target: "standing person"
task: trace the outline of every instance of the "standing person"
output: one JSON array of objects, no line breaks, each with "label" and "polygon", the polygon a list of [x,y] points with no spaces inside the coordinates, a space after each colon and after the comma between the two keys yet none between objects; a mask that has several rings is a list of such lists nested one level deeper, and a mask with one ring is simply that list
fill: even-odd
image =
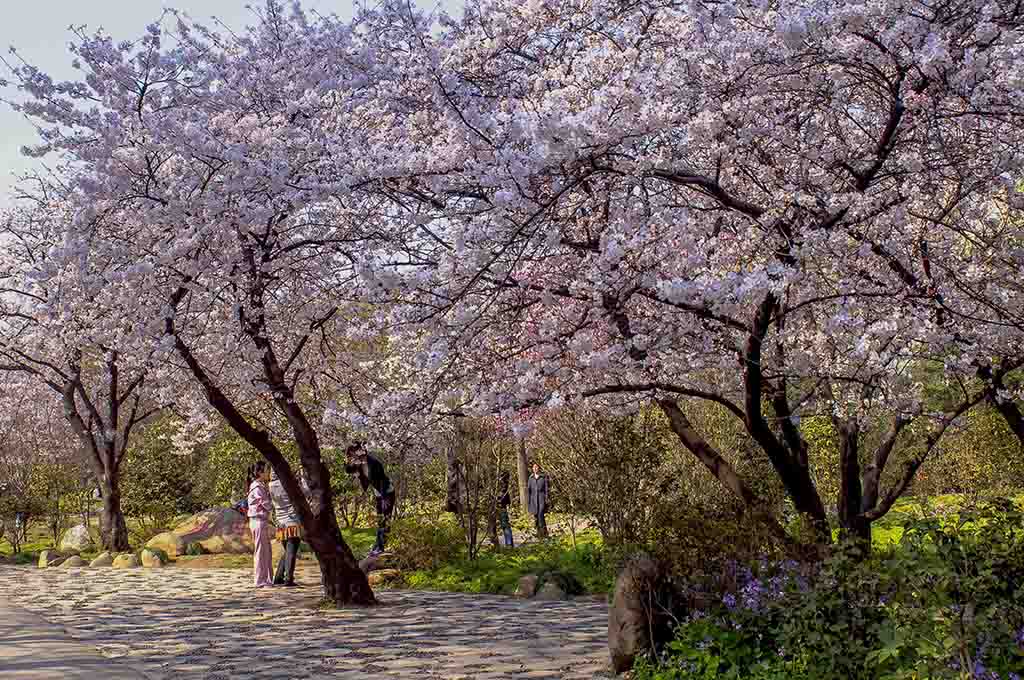
[{"label": "standing person", "polygon": [[[287,493],[281,481],[277,478],[276,474],[272,474],[269,490],[273,505],[275,519],[277,526],[276,537],[283,545],[284,551],[278,563],[275,576],[273,581],[274,585],[283,585],[289,587],[295,587],[294,572],[297,556],[302,537],[302,530],[297,509],[294,503]],[[303,493],[308,495],[308,487],[302,472],[300,472],[299,483]]]},{"label": "standing person", "polygon": [[503,532],[504,540],[504,545],[509,548],[514,547],[512,529],[509,517],[509,508],[511,504],[511,499],[509,487],[510,483],[510,472],[504,471],[500,474],[499,487],[501,494],[498,499],[499,517],[499,521]]},{"label": "standing person", "polygon": [[271,575],[272,560],[269,519],[273,507],[268,485],[270,478],[270,467],[265,461],[259,461],[249,468],[248,479],[247,514],[254,541],[254,583],[257,588],[272,586]]},{"label": "standing person", "polygon": [[528,480],[527,488],[528,492],[528,511],[535,519],[538,538],[543,539],[548,536],[545,518],[548,502],[548,492],[549,486],[547,476],[540,472],[540,467],[535,461],[532,467],[533,473]]},{"label": "standing person", "polygon": [[378,527],[375,543],[368,556],[374,556],[384,552],[389,522],[394,510],[396,499],[395,491],[382,463],[367,452],[361,442],[356,442],[346,449],[347,462],[345,468],[347,473],[357,475],[363,492],[368,488],[372,489],[375,499],[378,518]]}]

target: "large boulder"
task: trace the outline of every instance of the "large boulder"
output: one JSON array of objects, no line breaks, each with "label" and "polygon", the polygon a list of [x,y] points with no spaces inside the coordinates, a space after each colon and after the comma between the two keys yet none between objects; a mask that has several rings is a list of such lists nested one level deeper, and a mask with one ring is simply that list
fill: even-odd
[{"label": "large boulder", "polygon": [[608,643],[612,669],[617,673],[622,673],[632,668],[636,656],[648,652],[656,652],[671,640],[674,621],[685,614],[681,611],[682,599],[676,591],[666,571],[648,555],[641,553],[627,562],[617,577],[608,616]]},{"label": "large boulder", "polygon": [[113,557],[110,552],[103,552],[90,562],[89,567],[110,567],[113,563]]},{"label": "large boulder", "polygon": [[246,518],[230,507],[219,507],[205,510],[190,517],[171,531],[160,534],[147,542],[146,547],[163,550],[171,559],[183,555],[190,544],[198,543],[209,553],[231,553],[242,554],[251,553],[253,549],[252,539]]},{"label": "large boulder", "polygon": [[83,567],[87,565],[84,559],[77,555],[72,555],[62,562],[60,566],[62,568]]},{"label": "large boulder", "polygon": [[61,537],[58,547],[60,551],[67,553],[78,553],[90,550],[94,547],[93,541],[88,528],[84,524],[69,528],[65,531]]},{"label": "large boulder", "polygon": [[526,598],[531,598],[536,594],[540,580],[539,576],[530,574],[532,575],[525,575],[518,580],[517,588],[515,592],[515,597]]},{"label": "large boulder", "polygon": [[149,540],[145,545],[146,548],[162,551],[170,557],[176,557],[180,555],[186,554],[187,545],[184,539],[172,531],[158,534]]},{"label": "large boulder", "polygon": [[547,581],[535,595],[535,600],[545,600],[556,601],[567,600],[568,596],[564,590],[554,581]]},{"label": "large boulder", "polygon": [[61,564],[67,559],[67,556],[62,554],[55,550],[47,549],[40,552],[38,562],[38,567],[43,568],[59,566]]},{"label": "large boulder", "polygon": [[149,568],[160,568],[164,566],[167,561],[166,553],[158,549],[148,548],[144,548],[140,554],[142,566]]},{"label": "large boulder", "polygon": [[112,564],[113,568],[136,568],[140,566],[140,562],[137,556],[131,553],[124,553],[116,556],[114,559]]}]

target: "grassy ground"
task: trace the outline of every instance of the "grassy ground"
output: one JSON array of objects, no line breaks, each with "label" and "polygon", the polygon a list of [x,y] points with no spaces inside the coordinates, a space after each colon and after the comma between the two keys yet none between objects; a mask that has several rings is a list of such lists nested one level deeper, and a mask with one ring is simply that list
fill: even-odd
[{"label": "grassy ground", "polygon": [[557,536],[540,543],[533,543],[511,549],[485,549],[475,561],[461,558],[436,570],[407,572],[404,576],[404,584],[410,588],[456,592],[512,594],[521,577],[530,574],[544,574],[554,572],[571,576],[578,582],[586,593],[605,593],[611,589],[614,565],[607,564],[597,532],[587,531],[577,536],[577,545],[574,549],[568,536]]},{"label": "grassy ground", "polygon": [[[613,583],[615,565],[602,548],[600,537],[595,530],[587,530],[577,534],[575,546],[568,534],[563,533],[543,542],[528,543],[510,550],[485,548],[475,561],[460,557],[436,569],[406,572],[403,576],[404,585],[409,588],[455,592],[512,594],[520,578],[528,574],[548,574],[554,572],[570,577],[580,584],[586,593],[608,593]],[[948,495],[923,500],[903,498],[873,529],[873,543],[881,547],[900,541],[907,520],[925,514],[939,514],[953,518],[966,501],[962,496]],[[251,555],[180,556],[173,564],[187,568],[252,568]],[[39,551],[52,546],[51,538],[43,529],[35,528],[21,554],[11,557],[11,546],[6,542],[0,542],[0,559],[19,564],[31,564],[37,561]],[[358,558],[365,555],[373,544],[375,533],[373,528],[343,529],[343,536]],[[315,559],[304,543],[300,559],[310,561]],[[90,559],[96,553],[84,553],[83,557]],[[1023,495],[1016,498],[1019,503],[1024,503]]]}]

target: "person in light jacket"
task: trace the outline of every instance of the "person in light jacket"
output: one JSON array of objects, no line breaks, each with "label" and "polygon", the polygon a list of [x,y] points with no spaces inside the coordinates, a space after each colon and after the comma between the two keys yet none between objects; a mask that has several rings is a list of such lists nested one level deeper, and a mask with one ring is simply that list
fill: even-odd
[{"label": "person in light jacket", "polygon": [[[293,587],[297,585],[294,581],[294,573],[297,556],[302,538],[302,530],[297,508],[287,493],[279,478],[273,473],[269,489],[272,500],[277,528],[276,537],[283,545],[284,551],[278,563],[273,584]],[[305,479],[300,471],[299,485],[304,495],[308,495],[308,486]]]},{"label": "person in light jacket", "polygon": [[257,588],[272,587],[271,574],[272,559],[270,535],[270,516],[273,506],[269,490],[267,485],[270,479],[270,466],[264,461],[259,461],[249,468],[247,477],[248,481],[247,512],[254,545],[254,583]]},{"label": "person in light jacket", "polygon": [[545,516],[547,510],[549,485],[547,476],[541,473],[539,465],[535,462],[532,467],[533,473],[529,478],[527,483],[528,499],[528,511],[535,519],[538,538],[543,539],[547,537],[547,530]]}]

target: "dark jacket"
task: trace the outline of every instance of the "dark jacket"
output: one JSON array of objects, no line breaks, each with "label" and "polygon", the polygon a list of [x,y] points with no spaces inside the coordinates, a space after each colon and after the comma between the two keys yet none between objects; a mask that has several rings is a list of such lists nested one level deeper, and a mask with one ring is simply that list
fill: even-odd
[{"label": "dark jacket", "polygon": [[511,504],[511,499],[509,487],[509,481],[506,479],[502,479],[500,483],[499,489],[501,493],[500,494],[497,502],[499,507],[505,509],[509,508]]},{"label": "dark jacket", "polygon": [[542,473],[537,478],[531,474],[528,480],[527,488],[528,494],[528,512],[533,515],[540,514],[546,512],[548,503],[548,495],[549,485],[547,476]]},{"label": "dark jacket", "polygon": [[357,473],[363,492],[372,487],[376,496],[383,496],[394,492],[389,478],[382,463],[373,456],[368,455],[365,466],[360,464],[351,465],[346,464],[345,471],[350,474]]}]

